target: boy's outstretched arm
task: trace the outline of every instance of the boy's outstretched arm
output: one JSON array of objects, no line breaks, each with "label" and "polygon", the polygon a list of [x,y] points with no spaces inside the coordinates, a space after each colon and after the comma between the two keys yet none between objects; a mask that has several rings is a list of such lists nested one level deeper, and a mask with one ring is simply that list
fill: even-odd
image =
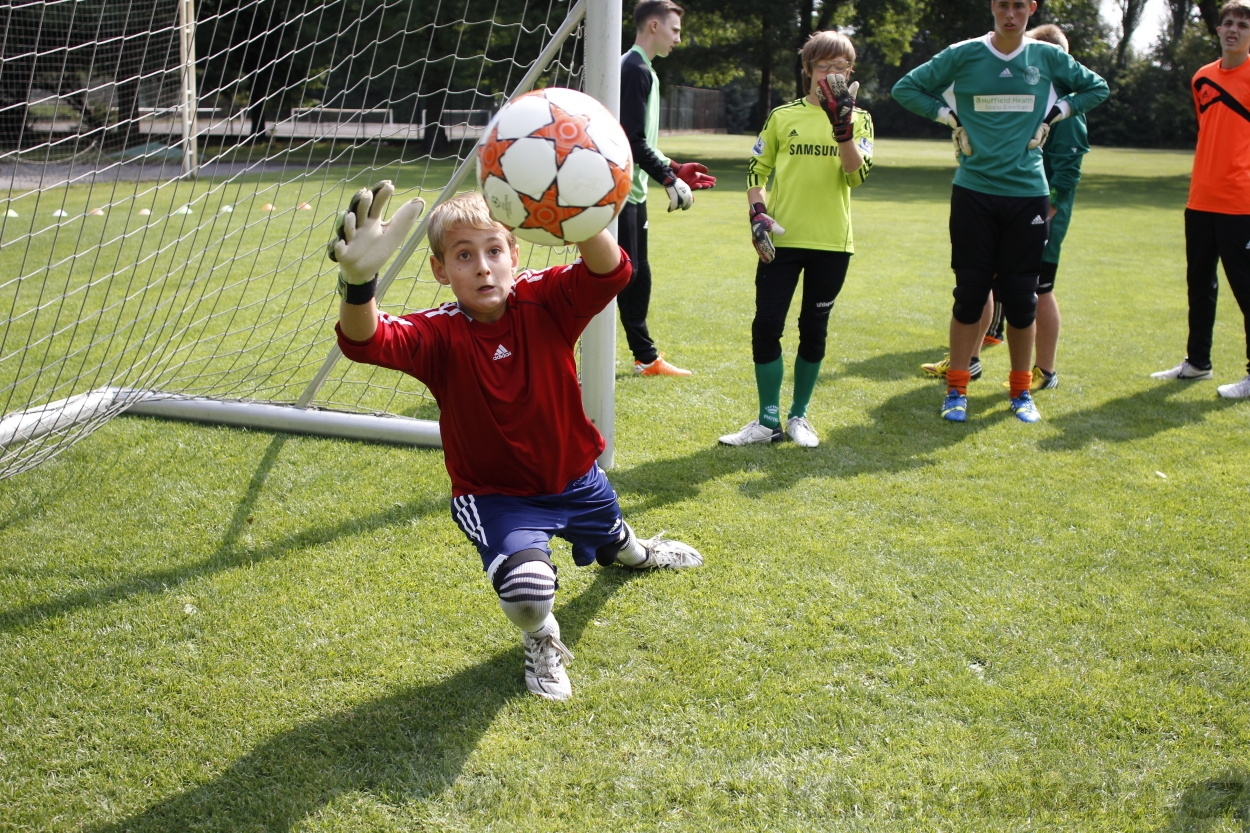
[{"label": "boy's outstretched arm", "polygon": [[622,256],[620,246],[606,229],[588,239],[577,244],[583,262],[590,271],[598,275],[607,275],[614,271],[619,266]]},{"label": "boy's outstretched arm", "polygon": [[379,272],[407,238],[424,208],[424,202],[419,199],[410,200],[398,209],[390,221],[384,223],[381,218],[387,202],[394,192],[394,186],[388,179],[370,188],[358,191],[341,217],[328,248],[328,257],[340,265],[339,292],[341,297],[339,326],[344,336],[353,341],[367,341],[373,336],[377,325],[376,285]]}]

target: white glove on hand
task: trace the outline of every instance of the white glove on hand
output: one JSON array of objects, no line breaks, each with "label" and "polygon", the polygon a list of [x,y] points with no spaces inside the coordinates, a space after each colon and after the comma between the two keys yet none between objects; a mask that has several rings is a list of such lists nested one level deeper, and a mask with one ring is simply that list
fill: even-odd
[{"label": "white glove on hand", "polygon": [[1042,148],[1048,137],[1052,125],[1068,116],[1069,110],[1065,102],[1060,102],[1053,106],[1047,116],[1039,126],[1034,136],[1027,145],[1028,149]]},{"label": "white glove on hand", "polygon": [[397,210],[388,222],[381,221],[384,208],[396,189],[391,181],[385,180],[368,189],[361,189],[354,195],[348,208],[341,216],[328,249],[328,259],[339,264],[342,282],[352,285],[369,284],[405,241],[425,207],[424,201],[418,198],[408,201]]},{"label": "white glove on hand", "polygon": [[687,210],[693,205],[693,194],[689,185],[670,169],[668,174],[662,184],[668,195],[671,202],[667,211],[671,212],[678,209]]},{"label": "white glove on hand", "polygon": [[962,156],[973,156],[973,149],[970,138],[954,112],[948,108],[942,107],[936,120],[952,128],[952,141],[955,148],[957,161]]}]

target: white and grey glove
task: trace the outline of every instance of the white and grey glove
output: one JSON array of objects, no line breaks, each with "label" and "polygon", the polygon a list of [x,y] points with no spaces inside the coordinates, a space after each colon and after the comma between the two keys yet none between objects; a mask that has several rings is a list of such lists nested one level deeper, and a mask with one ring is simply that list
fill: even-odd
[{"label": "white and grey glove", "polygon": [[936,120],[952,128],[952,142],[955,148],[957,161],[961,156],[972,156],[974,152],[971,142],[966,130],[962,125],[954,111],[942,106]]},{"label": "white and grey glove", "polygon": [[784,235],[785,229],[774,219],[767,214],[765,204],[756,202],[751,206],[749,217],[753,244],[761,261],[766,264],[771,263],[775,257],[776,251],[771,235]]},{"label": "white and grey glove", "polygon": [[371,290],[363,300],[353,301],[347,295],[363,296],[360,292],[352,292],[351,287],[372,284],[381,269],[405,241],[425,207],[424,201],[418,198],[407,201],[397,210],[389,221],[383,222],[382,217],[386,204],[395,191],[393,183],[387,179],[370,188],[359,190],[353,197],[349,206],[341,215],[328,249],[328,258],[340,266],[339,293],[350,302],[363,303],[374,296]]},{"label": "white and grey glove", "polygon": [[693,193],[688,183],[680,178],[670,167],[662,183],[669,197],[670,203],[668,210],[670,212],[678,209],[687,210],[693,205]]},{"label": "white and grey glove", "polygon": [[1028,149],[1042,148],[1047,140],[1051,127],[1057,122],[1062,120],[1070,114],[1070,105],[1065,101],[1058,101],[1052,108],[1038,128],[1034,136],[1027,145]]}]

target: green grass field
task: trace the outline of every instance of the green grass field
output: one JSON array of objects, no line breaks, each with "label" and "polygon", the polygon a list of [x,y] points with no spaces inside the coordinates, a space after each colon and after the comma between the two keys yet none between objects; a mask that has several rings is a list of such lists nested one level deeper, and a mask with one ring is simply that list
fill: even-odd
[{"label": "green grass field", "polygon": [[[652,208],[653,331],[670,360],[697,371],[691,379],[634,379],[620,338],[614,482],[630,522],[645,536],[664,530],[701,548],[706,568],[669,576],[574,568],[561,542],[557,613],[572,651],[573,701],[552,705],[524,691],[519,640],[447,510],[448,483],[439,452],[129,418],[116,419],[55,460],[0,485],[0,831],[1033,831],[1250,831],[1250,560],[1246,453],[1250,403],[1219,400],[1214,386],[1244,375],[1242,319],[1226,288],[1215,335],[1217,383],[1157,383],[1147,375],[1183,358],[1185,314],[1182,219],[1189,155],[1099,148],[1089,155],[1056,287],[1064,316],[1059,389],[1037,394],[1043,422],[1023,426],[1007,412],[1005,349],[987,349],[964,426],[938,419],[942,390],[917,367],[943,354],[951,288],[946,228],[952,159],[946,143],[880,141],[874,173],[854,197],[857,253],[831,322],[828,354],[810,413],[821,447],[717,448],[716,439],[755,415],[750,343],[754,271],[743,185],[750,136],[681,137],[660,142],[672,157],[707,161],[721,183],[683,214]],[[785,356],[795,355],[792,315]]]}]

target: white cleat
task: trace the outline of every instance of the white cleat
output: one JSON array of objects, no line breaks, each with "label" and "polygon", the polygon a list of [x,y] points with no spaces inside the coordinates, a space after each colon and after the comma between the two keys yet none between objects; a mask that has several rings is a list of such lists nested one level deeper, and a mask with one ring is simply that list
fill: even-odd
[{"label": "white cleat", "polygon": [[1165,370],[1152,373],[1151,378],[1162,380],[1182,380],[1189,381],[1204,380],[1213,378],[1212,368],[1202,369],[1192,366],[1187,359],[1176,366]]},{"label": "white cleat", "polygon": [[692,547],[682,542],[664,538],[662,532],[649,539],[639,539],[638,543],[646,550],[647,559],[631,568],[640,570],[655,569],[679,569],[703,566],[703,559],[700,553]]},{"label": "white cleat", "polygon": [[743,446],[751,444],[761,444],[777,442],[781,440],[784,435],[780,428],[773,428],[763,425],[757,420],[753,420],[736,433],[720,436],[719,444],[731,446]]},{"label": "white cleat", "polygon": [[1231,399],[1235,399],[1250,398],[1250,375],[1248,375],[1238,382],[1220,386],[1216,389],[1220,397]]},{"label": "white cleat", "polygon": [[814,448],[819,446],[819,439],[814,429],[805,417],[792,417],[787,421],[785,433],[796,445],[806,448]]},{"label": "white cleat", "polygon": [[523,632],[523,642],[525,657],[525,680],[527,688],[531,693],[548,700],[561,701],[570,699],[572,695],[571,683],[564,667],[574,659],[573,653],[560,641],[560,628],[554,617],[549,617],[547,623],[536,632]]}]

